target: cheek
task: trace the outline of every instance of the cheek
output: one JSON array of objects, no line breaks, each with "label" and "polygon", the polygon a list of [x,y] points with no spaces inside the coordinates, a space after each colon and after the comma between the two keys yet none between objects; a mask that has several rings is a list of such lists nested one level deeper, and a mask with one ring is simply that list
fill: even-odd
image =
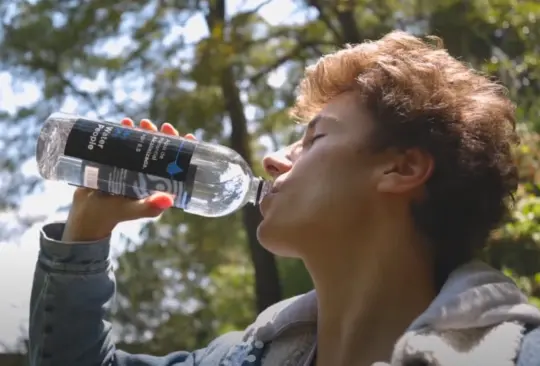
[{"label": "cheek", "polygon": [[308,206],[312,208],[324,206],[334,206],[347,200],[350,194],[355,192],[349,192],[356,187],[357,173],[354,166],[355,162],[349,156],[345,156],[336,149],[322,149],[321,147],[320,151],[313,151],[313,155],[305,157],[299,160],[291,172],[295,179],[302,183],[303,189],[302,200]]},{"label": "cheek", "polygon": [[312,155],[306,154],[297,161],[285,180],[283,192],[274,197],[268,208],[265,218],[259,227],[259,239],[268,250],[281,255],[294,256],[289,252],[291,243],[299,241],[306,242],[308,236],[334,229],[343,225],[344,219],[350,216],[355,216],[359,206],[359,190],[355,191],[358,179],[358,171],[351,168],[352,160],[336,152],[321,149],[317,152],[311,151]]}]

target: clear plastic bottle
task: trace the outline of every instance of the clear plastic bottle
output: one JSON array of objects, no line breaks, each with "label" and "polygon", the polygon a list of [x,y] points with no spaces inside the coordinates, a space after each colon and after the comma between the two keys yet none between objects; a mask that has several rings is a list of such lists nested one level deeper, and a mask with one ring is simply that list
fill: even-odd
[{"label": "clear plastic bottle", "polygon": [[254,176],[249,166],[239,154],[230,148],[139,129],[125,127],[120,124],[87,119],[80,116],[58,112],[51,115],[44,123],[37,142],[36,159],[40,175],[45,179],[63,181],[72,185],[86,187],[103,191],[107,193],[140,199],[156,192],[166,192],[174,195],[176,207],[193,214],[209,217],[225,216],[250,203],[257,205],[270,188],[270,183]]}]

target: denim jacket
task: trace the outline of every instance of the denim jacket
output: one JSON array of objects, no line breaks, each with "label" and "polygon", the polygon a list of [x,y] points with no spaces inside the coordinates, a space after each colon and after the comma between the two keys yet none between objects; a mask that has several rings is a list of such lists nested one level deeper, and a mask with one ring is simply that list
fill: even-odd
[{"label": "denim jacket", "polygon": [[[255,322],[244,331],[227,333],[217,338],[206,347],[192,352],[180,351],[163,356],[133,355],[116,349],[111,337],[111,325],[107,320],[107,309],[115,293],[115,280],[109,259],[109,238],[95,243],[78,243],[74,245],[60,241],[64,226],[63,222],[44,225],[41,232],[39,257],[36,267],[32,292],[30,315],[30,366],[288,366],[310,366],[316,347],[316,326],[317,304],[315,291],[280,302],[270,307],[259,315]],[[483,263],[473,262],[455,270],[429,308],[413,322],[396,344],[393,353],[376,365],[406,366],[411,365],[442,366],[540,366],[540,311],[527,303],[526,298],[510,279]]]}]

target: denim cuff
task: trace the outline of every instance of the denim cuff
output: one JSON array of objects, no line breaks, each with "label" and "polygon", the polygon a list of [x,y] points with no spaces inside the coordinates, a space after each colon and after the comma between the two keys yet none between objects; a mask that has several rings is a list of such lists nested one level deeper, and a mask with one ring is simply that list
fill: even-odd
[{"label": "denim cuff", "polygon": [[102,272],[108,269],[110,265],[109,252],[110,254],[110,236],[101,240],[88,242],[65,242],[61,241],[65,225],[63,221],[44,225],[40,233],[40,251],[38,259],[39,263],[47,270],[55,272],[65,272],[74,274]]}]

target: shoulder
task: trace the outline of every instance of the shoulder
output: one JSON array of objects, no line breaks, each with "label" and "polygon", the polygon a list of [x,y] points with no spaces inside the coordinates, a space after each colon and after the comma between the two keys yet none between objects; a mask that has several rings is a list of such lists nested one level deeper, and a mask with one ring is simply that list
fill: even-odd
[{"label": "shoulder", "polygon": [[540,325],[532,328],[528,329],[523,337],[520,350],[517,359],[516,366],[540,366]]},{"label": "shoulder", "polygon": [[317,318],[317,300],[315,290],[310,292],[286,299],[271,306],[259,314],[255,322],[246,330],[246,337],[254,336],[261,341],[266,342],[273,340],[278,334],[282,334],[286,330],[300,326],[311,325],[315,325]]},{"label": "shoulder", "polygon": [[269,307],[259,314],[255,322],[248,327],[245,331],[227,333],[217,338],[196,356],[197,365],[215,365],[220,362],[224,362],[230,364],[241,364],[244,360],[253,361],[258,360],[260,361],[268,343],[274,340],[276,335],[289,327],[293,327],[297,324],[299,320],[310,321],[312,318],[313,304],[316,304],[316,299],[313,294],[308,293],[290,298],[277,303]]}]

